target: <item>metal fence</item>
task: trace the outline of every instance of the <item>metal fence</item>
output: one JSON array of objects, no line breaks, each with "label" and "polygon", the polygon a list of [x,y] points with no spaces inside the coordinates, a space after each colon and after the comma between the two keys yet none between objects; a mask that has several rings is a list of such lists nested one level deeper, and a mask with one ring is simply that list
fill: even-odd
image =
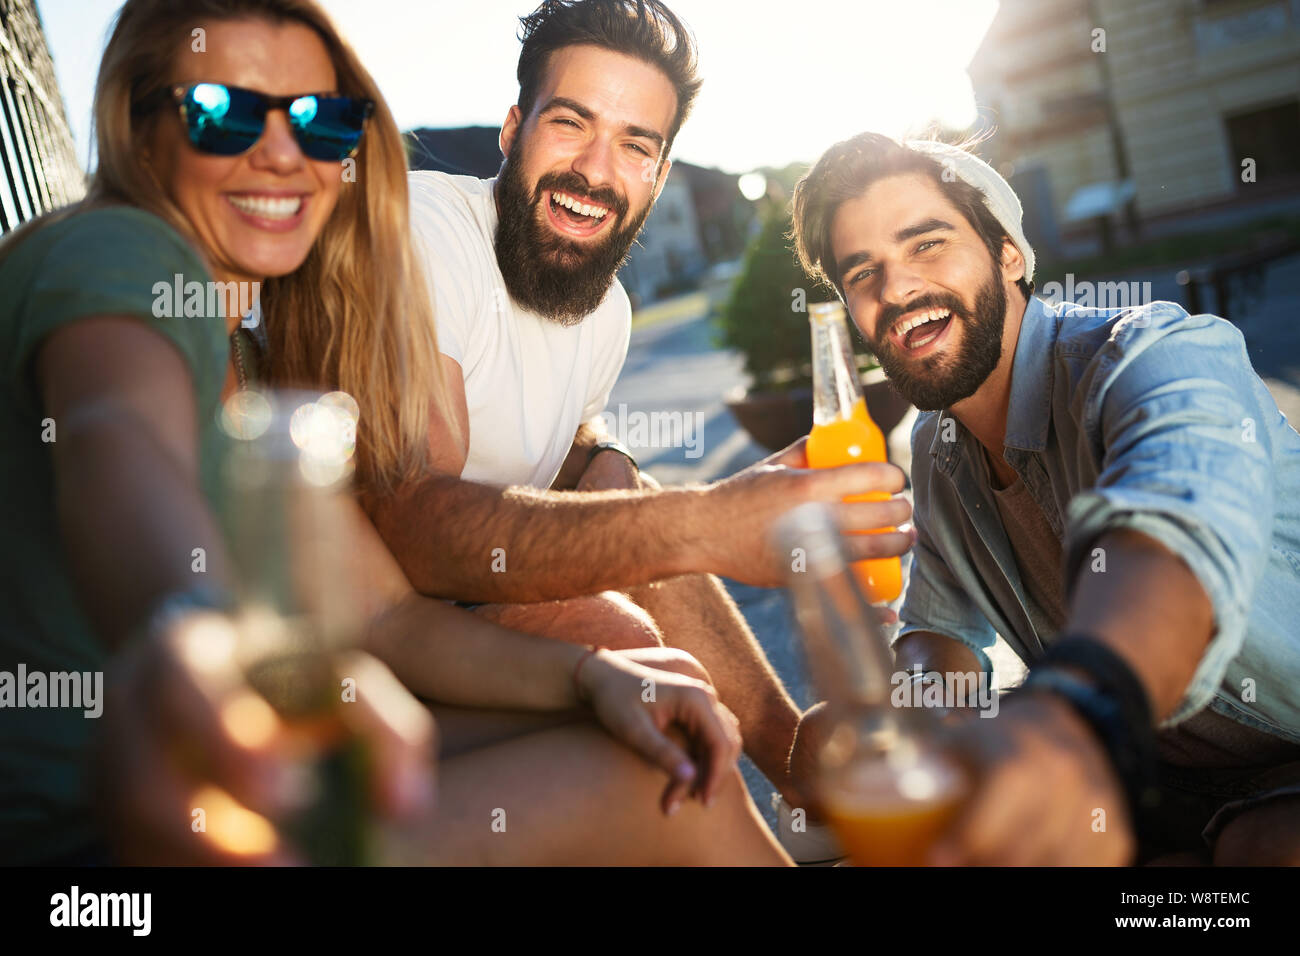
[{"label": "metal fence", "polygon": [[33,0],[0,0],[0,233],[7,232],[27,220],[81,198],[85,191],[85,176],[79,165],[38,13]]}]

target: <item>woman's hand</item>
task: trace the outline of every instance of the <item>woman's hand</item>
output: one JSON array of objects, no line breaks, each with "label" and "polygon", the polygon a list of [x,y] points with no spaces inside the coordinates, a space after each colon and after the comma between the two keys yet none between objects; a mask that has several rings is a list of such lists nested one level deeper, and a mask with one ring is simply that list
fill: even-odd
[{"label": "woman's hand", "polygon": [[[696,796],[708,807],[737,761],[742,744],[738,721],[728,708],[720,702],[702,666],[689,653],[669,648],[644,648],[627,651],[598,650],[580,669],[579,688],[605,730],[671,776],[660,803],[665,814],[672,815],[686,796]],[[668,733],[671,727],[685,737],[685,748]]]},{"label": "woman's hand", "polygon": [[[118,656],[106,687],[106,704],[94,759],[105,827],[122,862],[134,864],[281,864],[302,862],[274,824],[302,804],[301,777],[288,753],[286,728],[267,702],[248,686],[234,660],[235,632],[228,619],[211,612],[189,612],[177,615]],[[387,818],[407,818],[432,811],[434,732],[431,716],[376,659],[360,654],[344,659],[341,670],[356,681],[356,702],[339,705],[347,727],[366,741],[372,760],[372,804]]]}]

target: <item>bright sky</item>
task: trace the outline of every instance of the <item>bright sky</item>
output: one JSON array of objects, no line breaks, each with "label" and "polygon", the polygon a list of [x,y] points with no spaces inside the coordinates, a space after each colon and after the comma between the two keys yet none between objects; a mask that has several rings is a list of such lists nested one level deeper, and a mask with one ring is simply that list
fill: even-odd
[{"label": "bright sky", "polygon": [[[869,128],[893,134],[937,115],[960,127],[974,120],[974,105],[965,68],[997,11],[997,0],[670,0],[672,9],[691,25],[698,39],[705,85],[674,149],[675,157],[736,172],[812,159],[831,143]],[[499,124],[516,97],[517,17],[536,5],[528,0],[322,0],[380,85],[402,128]],[[37,0],[81,158],[87,160],[94,78],[109,23],[122,0]]]}]

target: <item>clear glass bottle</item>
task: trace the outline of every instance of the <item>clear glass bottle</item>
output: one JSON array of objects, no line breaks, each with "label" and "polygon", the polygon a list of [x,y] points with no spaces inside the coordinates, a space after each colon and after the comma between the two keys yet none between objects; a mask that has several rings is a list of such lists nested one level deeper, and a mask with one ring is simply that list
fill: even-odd
[{"label": "clear glass bottle", "polygon": [[357,412],[356,403],[347,394],[241,390],[228,401],[221,416],[229,441],[223,463],[222,517],[235,583],[239,662],[250,684],[272,705],[288,728],[302,800],[301,808],[277,823],[304,859],[315,865],[357,865],[369,862],[371,842],[368,793],[368,757],[364,744],[345,725],[341,708],[348,705],[348,688],[338,666],[338,653],[356,644],[360,629],[359,604],[347,572],[351,543],[346,508]]},{"label": "clear glass bottle", "polygon": [[[862,391],[843,306],[837,302],[815,304],[809,307],[813,358],[814,420],[805,449],[809,465],[814,468],[835,467],[856,462],[887,461],[886,444],[882,431],[870,417]],[[894,601],[901,592],[901,564],[898,556],[854,562],[854,571],[873,604]],[[886,501],[890,496],[882,491],[846,498],[850,501]]]},{"label": "clear glass bottle", "polygon": [[828,507],[811,503],[792,510],[778,524],[775,535],[780,554],[792,556],[788,584],[813,682],[826,700],[833,729],[821,754],[817,793],[820,806],[854,864],[866,866],[923,866],[927,851],[955,813],[966,790],[965,773],[934,739],[935,724],[923,710],[893,706],[894,670],[893,653],[844,556],[839,531]]}]

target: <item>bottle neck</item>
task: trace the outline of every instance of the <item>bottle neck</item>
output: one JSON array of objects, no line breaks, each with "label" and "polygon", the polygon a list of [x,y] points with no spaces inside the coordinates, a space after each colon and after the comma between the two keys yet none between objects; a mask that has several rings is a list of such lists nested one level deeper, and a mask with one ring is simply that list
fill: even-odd
[{"label": "bottle neck", "polygon": [[346,474],[350,419],[317,393],[248,391],[231,400],[223,413],[223,426],[232,439],[223,454],[223,485],[219,505],[241,625],[241,658],[245,661],[332,652],[358,644],[362,626],[361,596],[348,559],[354,548]]},{"label": "bottle neck", "polygon": [[855,356],[852,350],[848,329],[842,307],[810,312],[812,344],[814,424],[823,425],[852,417],[855,404],[862,395]]},{"label": "bottle neck", "polygon": [[788,586],[802,633],[814,682],[834,708],[843,712],[892,711],[891,697],[894,658],[874,619],[874,613],[862,595],[850,569],[840,554],[817,554],[817,544],[809,541],[806,553],[806,572],[789,575]]}]

